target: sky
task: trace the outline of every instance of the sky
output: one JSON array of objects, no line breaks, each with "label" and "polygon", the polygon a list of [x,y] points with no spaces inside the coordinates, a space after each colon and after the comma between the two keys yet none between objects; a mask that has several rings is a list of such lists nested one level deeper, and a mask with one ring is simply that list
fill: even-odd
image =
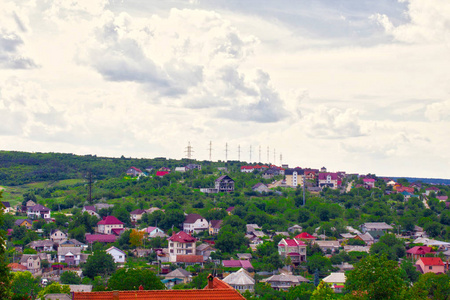
[{"label": "sky", "polygon": [[325,167],[330,171],[391,176],[450,178],[450,0],[279,0],[275,1],[253,0],[244,1],[216,0],[44,0],[0,0],[0,149],[33,152],[57,152],[103,156],[143,158],[163,157],[179,159],[185,157],[188,143],[192,146],[192,157],[198,160],[209,160],[210,141],[212,160],[236,160],[315,168]]}]

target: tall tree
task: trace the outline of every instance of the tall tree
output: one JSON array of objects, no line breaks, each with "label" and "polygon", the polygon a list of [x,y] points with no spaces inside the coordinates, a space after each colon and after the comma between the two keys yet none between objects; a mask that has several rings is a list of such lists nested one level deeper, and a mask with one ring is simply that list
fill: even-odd
[{"label": "tall tree", "polygon": [[93,255],[89,256],[86,263],[83,268],[83,275],[93,279],[94,277],[99,275],[104,276],[112,274],[116,268],[114,260],[112,256],[104,251],[94,251]]},{"label": "tall tree", "polygon": [[398,266],[397,262],[387,259],[385,255],[371,255],[360,261],[353,270],[348,273],[345,287],[348,291],[353,292],[367,294],[367,299],[403,299],[404,293],[406,288],[406,284],[403,277],[402,271]]},{"label": "tall tree", "polygon": [[158,277],[153,272],[148,269],[127,269],[121,268],[116,271],[111,277],[108,281],[108,290],[138,290],[141,284],[145,290],[160,290],[165,289],[164,285]]},{"label": "tall tree", "polygon": [[[8,268],[5,255],[6,249],[3,231],[0,231],[0,299],[6,299],[9,295],[11,284],[11,276],[10,269]],[[3,209],[5,208],[2,202],[0,201],[0,226],[3,222]],[[0,199],[1,201],[2,196],[2,192],[0,190]]]}]

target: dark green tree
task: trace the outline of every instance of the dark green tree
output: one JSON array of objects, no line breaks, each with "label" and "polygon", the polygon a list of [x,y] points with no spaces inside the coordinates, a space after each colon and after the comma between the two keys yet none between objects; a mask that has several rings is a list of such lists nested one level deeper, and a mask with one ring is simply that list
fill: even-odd
[{"label": "dark green tree", "polygon": [[108,290],[138,290],[141,284],[145,290],[160,290],[165,289],[164,285],[158,277],[153,272],[148,269],[129,269],[121,268],[112,274],[108,282]]},{"label": "dark green tree", "polygon": [[[10,290],[11,286],[11,274],[6,262],[5,255],[6,249],[3,231],[0,231],[0,299],[6,299],[9,295]],[[3,222],[3,212],[4,206],[2,202],[0,201],[0,227]],[[1,200],[2,196],[2,192],[0,190],[0,200]]]},{"label": "dark green tree", "polygon": [[66,271],[60,275],[60,282],[63,284],[81,284],[82,280],[80,276],[76,275],[78,274],[72,271]]},{"label": "dark green tree", "polygon": [[88,277],[92,279],[96,276],[104,276],[112,274],[116,270],[116,266],[113,257],[109,254],[104,251],[94,251],[93,255],[89,256],[83,268],[83,275]]}]

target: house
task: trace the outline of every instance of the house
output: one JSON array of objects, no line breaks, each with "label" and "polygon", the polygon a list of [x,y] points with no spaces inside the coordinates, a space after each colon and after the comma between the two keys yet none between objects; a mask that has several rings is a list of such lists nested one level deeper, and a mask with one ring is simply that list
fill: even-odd
[{"label": "house", "polygon": [[103,220],[98,222],[97,225],[97,232],[99,233],[106,234],[110,234],[112,233],[116,234],[123,230],[123,225],[125,224],[116,218],[116,217],[112,216],[108,216],[103,218]]},{"label": "house", "polygon": [[130,212],[130,216],[131,222],[135,223],[140,220],[141,220],[142,216],[146,213],[146,210],[141,209],[137,209]]},{"label": "house", "polygon": [[106,253],[110,254],[113,258],[115,263],[125,263],[126,255],[123,251],[113,246],[106,250]]},{"label": "house", "polygon": [[320,170],[320,172],[324,173],[328,171],[327,170],[326,167],[322,167]]},{"label": "house", "polygon": [[364,252],[369,253],[370,251],[370,246],[362,246],[346,245],[348,246],[344,246],[344,251],[348,253],[351,252]]},{"label": "house", "polygon": [[332,253],[337,252],[340,247],[340,243],[339,241],[327,240],[316,240],[314,243],[318,245],[323,252],[328,252],[328,250]]},{"label": "house", "polygon": [[67,234],[63,232],[62,231],[57,229],[58,230],[53,230],[50,234],[50,240],[54,242],[58,243],[62,241],[67,239]]},{"label": "house", "polygon": [[278,275],[274,275],[268,278],[261,280],[261,282],[265,282],[270,284],[273,289],[278,290],[284,291],[288,291],[290,287],[293,287],[305,282],[309,282],[310,281],[301,276],[290,275],[282,273],[282,274]]},{"label": "house", "polygon": [[188,214],[185,219],[183,223],[183,231],[187,233],[199,233],[208,230],[209,226],[208,222],[205,218],[198,214]]},{"label": "house", "polygon": [[298,240],[302,240],[307,242],[308,241],[313,241],[317,239],[317,238],[306,232],[303,232],[294,237],[294,239]]},{"label": "house", "polygon": [[260,228],[257,224],[246,224],[246,231],[247,233],[251,233],[255,231],[261,230],[261,226]]},{"label": "house", "polygon": [[415,260],[419,259],[421,257],[425,257],[426,254],[430,253],[434,253],[432,248],[431,247],[423,246],[416,246],[408,250],[407,251],[407,257]]},{"label": "house", "polygon": [[79,247],[58,247],[57,255],[58,259],[58,262],[63,263],[67,263],[67,265],[72,266],[77,266],[80,264],[81,258],[81,248]]},{"label": "house", "polygon": [[434,186],[427,188],[426,187],[425,193],[428,197],[432,191],[433,192],[436,194],[440,191],[440,189],[436,187],[432,187]]},{"label": "house", "polygon": [[254,290],[255,281],[245,269],[242,268],[238,271],[230,274],[223,279],[223,281],[230,285],[233,288],[237,290],[242,293],[246,291],[247,290],[251,292],[255,291]]},{"label": "house", "polygon": [[50,209],[42,205],[38,204],[35,205],[30,207],[27,207],[27,214],[28,218],[32,219],[36,219],[40,218],[49,219],[51,214],[51,213]]},{"label": "house", "polygon": [[184,172],[182,173],[186,172],[186,167],[176,167],[174,171],[177,172]]},{"label": "house", "polygon": [[164,177],[166,175],[170,174],[170,171],[157,171],[156,174],[156,176],[160,177]]},{"label": "house", "polygon": [[235,183],[233,179],[226,175],[221,176],[215,180],[215,190],[216,188],[218,192],[233,192],[235,187]]},{"label": "house", "polygon": [[223,266],[226,267],[234,268],[239,267],[247,270],[252,269],[254,268],[249,260],[223,260],[222,263]]},{"label": "house", "polygon": [[89,215],[94,216],[95,216],[100,219],[100,215],[97,212],[97,210],[95,206],[84,206],[82,210],[82,213],[87,212]]},{"label": "house", "polygon": [[38,254],[23,254],[21,258],[20,263],[21,265],[26,267],[28,269],[26,270],[30,272],[33,274],[39,273],[41,269],[41,260]]},{"label": "house", "polygon": [[132,176],[138,176],[144,173],[139,169],[135,167],[130,167],[126,172],[127,175]]},{"label": "house", "polygon": [[227,208],[226,211],[228,215],[231,215],[233,211],[235,208],[234,206],[231,206]]},{"label": "house", "polygon": [[181,268],[178,268],[165,275],[165,279],[172,279],[177,278],[181,279],[181,282],[184,283],[188,283],[192,281],[192,274],[189,272]]},{"label": "house", "polygon": [[212,252],[216,252],[216,249],[211,245],[207,243],[205,243],[198,245],[196,248],[196,255],[200,255],[203,256],[203,260],[206,261],[210,259],[210,256]]},{"label": "house", "polygon": [[417,260],[416,265],[419,271],[423,274],[433,272],[431,273],[440,274],[444,274],[445,272],[445,267],[443,262],[441,258],[437,257],[422,257]]},{"label": "house", "polygon": [[285,172],[285,177],[286,185],[292,187],[303,186],[304,184],[303,179],[304,174],[304,170],[300,168],[297,168],[293,169],[286,169]]},{"label": "house", "polygon": [[22,272],[27,271],[27,267],[23,265],[16,263],[12,263],[8,264],[8,268],[12,271],[10,272]]},{"label": "house", "polygon": [[141,290],[119,291],[95,292],[75,292],[72,296],[72,300],[118,300],[141,299],[175,300],[188,299],[204,300],[209,299],[246,300],[243,296],[229,285],[219,279],[209,275],[208,278],[208,285],[202,290],[193,289],[189,290]]},{"label": "house", "polygon": [[214,235],[218,234],[222,225],[223,221],[221,220],[211,220],[209,223],[209,235]]},{"label": "house", "polygon": [[315,169],[304,169],[304,175],[306,180],[307,180],[315,181],[317,179],[317,175],[319,172],[319,170]]},{"label": "house", "polygon": [[50,251],[54,251],[55,249],[55,244],[53,241],[49,240],[36,240],[38,241],[33,241],[28,244],[28,246],[32,249],[36,250],[38,252]]},{"label": "house", "polygon": [[28,219],[19,219],[14,222],[15,227],[16,226],[23,226],[27,228],[27,229],[31,229],[32,227],[32,221]]},{"label": "house", "polygon": [[168,238],[169,244],[168,242],[169,254],[169,262],[177,262],[177,255],[194,255],[196,252],[196,243],[197,239],[183,231],[179,231],[181,232],[175,233],[170,237]]},{"label": "house", "polygon": [[89,246],[75,239],[67,239],[59,242],[59,247],[80,247],[82,251],[88,250],[87,249],[88,247]]},{"label": "house", "polygon": [[241,172],[245,173],[249,173],[253,172],[254,169],[253,166],[247,165],[245,166],[241,166],[240,171]]},{"label": "house", "polygon": [[9,202],[7,201],[6,201],[2,202],[2,203],[4,207],[3,209],[5,213],[9,213],[11,211],[11,207]]},{"label": "house", "polygon": [[371,178],[364,178],[363,180],[363,184],[369,188],[374,188],[375,186],[375,179]]},{"label": "house", "polygon": [[384,222],[375,222],[371,223],[365,223],[360,226],[363,233],[365,233],[371,231],[381,231],[386,232],[393,229],[393,227],[389,225]]},{"label": "house", "polygon": [[375,241],[374,237],[370,234],[368,233],[364,233],[366,234],[358,234],[354,239],[360,240],[364,242],[367,246],[371,246]]},{"label": "house", "polygon": [[278,251],[279,255],[283,257],[283,258],[290,257],[293,264],[297,265],[301,263],[302,262],[306,261],[306,246],[305,242],[295,239],[285,239],[283,238],[278,244]]},{"label": "house", "polygon": [[113,234],[86,234],[85,238],[87,243],[90,244],[97,242],[104,243],[111,243],[115,242],[118,237],[119,236],[117,236]]},{"label": "house", "polygon": [[144,231],[147,234],[149,238],[158,237],[156,236],[163,237],[167,237],[167,236],[164,232],[164,231],[157,227],[151,226],[148,227],[143,229],[140,231]]},{"label": "house", "polygon": [[266,193],[270,192],[270,189],[267,187],[268,186],[262,183],[258,183],[256,184],[252,187],[252,191],[261,193],[265,192]]},{"label": "house", "polygon": [[323,279],[324,282],[330,285],[330,286],[334,291],[336,293],[342,293],[345,286],[346,278],[345,273],[331,273],[331,274]]},{"label": "house", "polygon": [[185,167],[187,171],[188,170],[199,170],[199,172],[202,168],[202,166],[198,164],[189,164]]},{"label": "house", "polygon": [[72,300],[72,297],[70,295],[62,293],[50,293],[52,294],[47,294],[42,298],[45,300]]},{"label": "house", "polygon": [[337,189],[339,182],[337,173],[329,173],[323,172],[325,173],[319,173],[318,178],[318,183],[319,187],[323,188],[324,187],[328,187],[332,189]]},{"label": "house", "polygon": [[448,201],[448,196],[436,196],[436,200],[437,199],[442,202],[444,202]]},{"label": "house", "polygon": [[295,231],[302,232],[302,228],[303,230],[302,226],[296,224],[288,228],[288,232],[293,233],[297,232]]}]

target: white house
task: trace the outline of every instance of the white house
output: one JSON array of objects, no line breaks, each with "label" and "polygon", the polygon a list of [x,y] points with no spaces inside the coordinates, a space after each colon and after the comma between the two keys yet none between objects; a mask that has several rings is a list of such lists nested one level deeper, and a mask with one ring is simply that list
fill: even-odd
[{"label": "white house", "polygon": [[106,252],[112,256],[113,256],[115,264],[116,263],[125,263],[126,253],[121,250],[113,246],[106,250]]},{"label": "white house", "polygon": [[67,234],[65,233],[60,230],[54,230],[56,231],[52,231],[50,235],[50,240],[57,243],[61,242],[63,240],[67,239]]},{"label": "white house", "polygon": [[42,205],[38,204],[36,204],[36,205],[28,207],[27,208],[27,214],[28,218],[33,219],[43,218],[46,219],[50,218],[51,213],[50,209]]},{"label": "white house", "polygon": [[157,227],[151,226],[148,227],[143,229],[140,231],[144,231],[147,235],[148,233],[148,237],[151,238],[158,236],[167,237],[167,236],[164,232],[164,231]]},{"label": "white house", "polygon": [[209,229],[209,225],[208,221],[205,218],[198,214],[188,214],[186,217],[185,221],[183,223],[183,231],[187,233],[194,233],[192,232],[199,233]]}]

